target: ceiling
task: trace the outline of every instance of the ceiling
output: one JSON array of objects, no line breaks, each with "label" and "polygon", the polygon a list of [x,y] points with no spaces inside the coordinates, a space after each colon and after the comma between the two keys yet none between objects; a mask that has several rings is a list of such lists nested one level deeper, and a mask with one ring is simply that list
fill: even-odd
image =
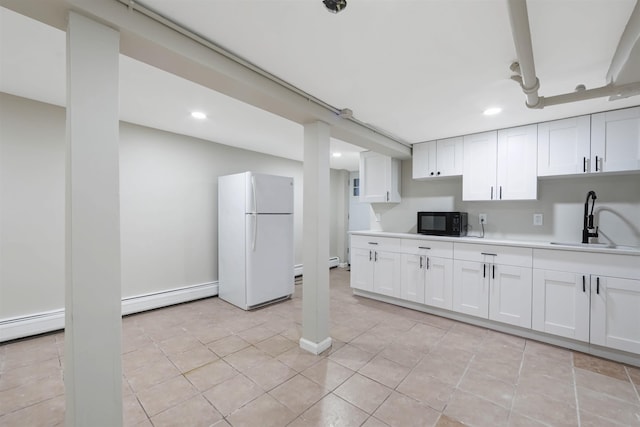
[{"label": "ceiling", "polygon": [[[138,2],[185,28],[218,45],[337,109],[350,108],[355,118],[407,144],[630,106],[640,104],[640,96],[612,102],[602,98],[535,110],[527,109],[521,87],[510,79],[509,65],[516,57],[505,0],[348,0],[348,7],[338,14],[327,13],[320,0],[143,0]],[[122,120],[282,157],[302,160],[302,125],[121,54],[120,71],[120,107]],[[606,73],[621,35],[635,5],[636,0],[528,0],[528,6],[536,71],[541,82],[540,95],[549,96],[570,92],[580,83],[590,88],[606,85]],[[65,102],[65,32],[0,7],[0,91],[63,106]],[[359,147],[332,137],[332,151],[344,153],[342,157],[330,159],[332,168],[356,170]],[[193,109],[206,112],[209,118],[199,122],[188,116]],[[496,116],[482,116],[482,110],[497,105],[504,111]]]}]

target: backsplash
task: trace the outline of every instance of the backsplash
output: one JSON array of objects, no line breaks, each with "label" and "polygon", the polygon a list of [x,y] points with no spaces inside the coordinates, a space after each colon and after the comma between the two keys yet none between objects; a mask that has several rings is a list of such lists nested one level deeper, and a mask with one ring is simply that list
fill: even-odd
[{"label": "backsplash", "polygon": [[[594,190],[598,197],[595,204],[595,225],[599,226],[599,241],[615,243],[621,245],[640,246],[640,175],[601,175],[538,179],[538,200],[520,201],[462,202],[462,178],[458,177],[426,182],[412,180],[411,160],[402,163],[402,202],[398,204],[373,204],[371,214],[371,228],[375,230],[416,233],[416,212],[421,210],[444,211],[465,211],[469,213],[470,235],[480,235],[481,229],[478,220],[479,213],[486,213],[485,238],[508,240],[581,242],[583,212],[586,195],[589,190]],[[543,213],[543,226],[533,226],[533,213]],[[376,222],[376,214],[380,215],[380,222]]]}]

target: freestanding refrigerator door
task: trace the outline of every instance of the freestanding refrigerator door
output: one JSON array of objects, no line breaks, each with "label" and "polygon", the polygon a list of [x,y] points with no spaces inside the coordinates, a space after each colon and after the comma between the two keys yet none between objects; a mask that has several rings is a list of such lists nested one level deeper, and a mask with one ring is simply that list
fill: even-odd
[{"label": "freestanding refrigerator door", "polygon": [[293,294],[294,287],[293,230],[293,215],[287,214],[280,215],[266,214],[264,215],[246,215],[246,248],[247,252],[246,261],[246,290],[247,306],[251,307]]},{"label": "freestanding refrigerator door", "polygon": [[285,214],[289,213],[293,213],[293,179],[289,177],[276,176],[263,174],[249,173],[247,182],[246,205],[249,213],[263,213],[276,214],[281,213]]}]

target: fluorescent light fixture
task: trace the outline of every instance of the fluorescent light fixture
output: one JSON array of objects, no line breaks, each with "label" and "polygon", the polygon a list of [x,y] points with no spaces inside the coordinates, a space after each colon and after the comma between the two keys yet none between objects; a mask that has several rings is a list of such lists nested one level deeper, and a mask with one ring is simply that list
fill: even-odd
[{"label": "fluorescent light fixture", "polygon": [[489,116],[496,115],[502,112],[502,108],[498,107],[492,107],[490,108],[486,108],[488,109],[484,110],[483,114]]},{"label": "fluorescent light fixture", "polygon": [[340,152],[335,152],[331,154],[333,155],[331,156],[338,158],[342,156],[342,153]]},{"label": "fluorescent light fixture", "polygon": [[191,114],[192,117],[198,119],[202,120],[207,118],[207,116],[205,113],[198,111],[193,111]]}]

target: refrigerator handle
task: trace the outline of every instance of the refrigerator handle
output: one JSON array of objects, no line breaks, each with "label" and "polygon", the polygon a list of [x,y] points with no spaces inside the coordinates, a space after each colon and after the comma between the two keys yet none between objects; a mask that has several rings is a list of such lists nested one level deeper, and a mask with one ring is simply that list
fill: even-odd
[{"label": "refrigerator handle", "polygon": [[253,175],[252,174],[251,179],[252,194],[253,202],[253,212],[256,213],[258,212],[257,206],[256,189],[255,176]]},{"label": "refrigerator handle", "polygon": [[249,216],[251,216],[253,221],[253,227],[252,246],[252,251],[254,251],[254,253],[256,248],[257,228],[257,215],[255,214],[253,214]]}]

